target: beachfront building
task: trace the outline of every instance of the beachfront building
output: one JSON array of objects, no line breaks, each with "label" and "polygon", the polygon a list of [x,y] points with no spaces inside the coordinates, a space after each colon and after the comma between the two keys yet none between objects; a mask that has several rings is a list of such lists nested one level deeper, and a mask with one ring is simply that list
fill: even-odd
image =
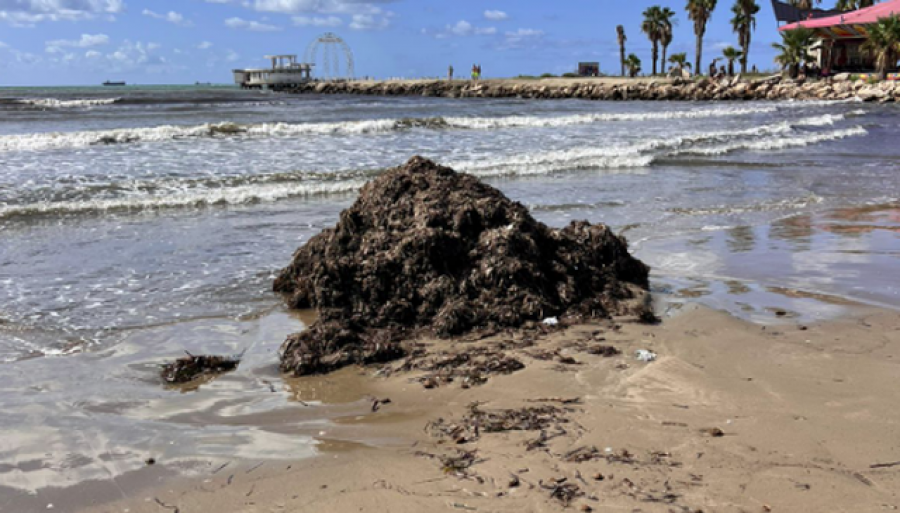
[{"label": "beachfront building", "polygon": [[[900,0],[888,0],[864,9],[794,22],[780,27],[780,31],[792,30],[801,26],[813,30],[821,41],[819,51],[819,67],[831,74],[845,72],[864,74],[873,72],[875,68],[874,57],[862,51],[861,47],[868,37],[867,27],[876,23],[879,19],[900,14]],[[889,73],[888,79],[898,79],[898,73]],[[891,63],[889,71],[896,71],[895,63]]]},{"label": "beachfront building", "polygon": [[312,64],[306,63],[297,63],[297,55],[272,55],[264,57],[271,62],[271,68],[234,69],[233,74],[235,83],[245,89],[260,89],[279,90],[289,88],[311,80],[311,74]]}]

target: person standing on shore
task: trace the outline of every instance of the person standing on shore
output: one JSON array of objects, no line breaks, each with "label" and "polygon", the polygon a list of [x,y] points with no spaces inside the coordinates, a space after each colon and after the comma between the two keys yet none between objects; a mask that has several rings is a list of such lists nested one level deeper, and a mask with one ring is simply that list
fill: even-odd
[{"label": "person standing on shore", "polygon": [[451,64],[448,68],[448,81],[452,81],[453,79],[454,69],[452,65]]},{"label": "person standing on shore", "polygon": [[477,79],[477,65],[473,64],[471,72],[471,78],[473,81]]}]

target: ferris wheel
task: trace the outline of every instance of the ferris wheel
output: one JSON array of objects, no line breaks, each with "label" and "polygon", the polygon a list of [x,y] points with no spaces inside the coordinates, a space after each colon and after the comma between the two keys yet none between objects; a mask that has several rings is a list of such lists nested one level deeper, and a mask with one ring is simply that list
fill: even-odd
[{"label": "ferris wheel", "polygon": [[345,41],[336,34],[329,32],[317,37],[307,48],[303,61],[315,65],[320,78],[329,79],[354,79],[354,61],[352,51]]}]

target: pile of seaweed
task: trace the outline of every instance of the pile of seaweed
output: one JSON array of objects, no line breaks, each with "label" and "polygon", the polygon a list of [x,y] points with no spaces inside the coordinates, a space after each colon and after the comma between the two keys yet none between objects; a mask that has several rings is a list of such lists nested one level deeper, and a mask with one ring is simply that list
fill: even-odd
[{"label": "pile of seaweed", "polygon": [[274,291],[286,294],[290,308],[318,310],[319,318],[307,331],[289,336],[281,348],[281,369],[299,375],[327,372],[346,365],[386,362],[404,355],[400,341],[422,330],[443,338],[479,329],[513,328],[554,316],[604,317],[630,314],[647,315],[648,267],[628,253],[626,241],[604,225],[579,221],[557,230],[535,220],[524,206],[471,175],[461,173],[415,156],[407,164],[386,171],[364,187],[354,205],[342,212],[337,226],[323,231],[295,252],[292,263],[275,278]]}]

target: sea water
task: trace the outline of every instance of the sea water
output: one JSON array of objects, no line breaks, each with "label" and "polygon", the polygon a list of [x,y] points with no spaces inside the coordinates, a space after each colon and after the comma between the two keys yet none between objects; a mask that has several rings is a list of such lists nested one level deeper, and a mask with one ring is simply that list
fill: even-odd
[{"label": "sea water", "polygon": [[[314,436],[331,413],[319,409],[286,433],[254,420],[297,406],[276,368],[278,346],[287,333],[305,324],[285,311],[270,288],[273,275],[307,239],[334,223],[366,181],[418,154],[480,177],[529,207],[538,219],[557,227],[579,219],[606,223],[629,239],[633,252],[653,267],[652,283],[663,312],[685,301],[700,301],[754,320],[772,321],[786,313],[808,320],[842,314],[853,303],[900,308],[900,108],[854,102],[621,102],[302,96],[243,91],[230,87],[0,88],[0,412],[0,492],[31,494],[91,479],[112,479],[141,466],[145,455],[168,454],[173,459],[231,457],[301,457],[314,451]],[[186,394],[161,388],[156,378],[157,364],[184,351],[248,353],[238,373]]]}]

